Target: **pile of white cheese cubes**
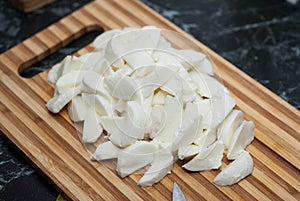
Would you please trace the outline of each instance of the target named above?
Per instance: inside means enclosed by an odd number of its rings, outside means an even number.
[[[227,90],[215,77],[212,63],[205,54],[193,50],[175,49],[163,35],[167,31],[151,26],[140,28],[127,28],[108,31],[97,37],[93,43],[96,50],[79,57],[73,56],[68,56],[60,63],[52,67],[48,75],[48,80],[55,85],[54,97],[47,102],[47,109],[56,114],[68,104],[68,112],[73,122],[82,122],[84,128],[80,131],[82,142],[97,145],[90,159],[101,161],[116,159],[116,170],[122,178],[136,172],[141,169],[145,170],[143,175],[137,183],[142,186],[150,186],[160,181],[163,177],[171,172],[174,162],[179,159],[186,162],[182,167],[190,171],[206,171],[221,168],[224,153],[231,162],[217,175],[214,181],[217,185],[232,185],[253,172],[253,162],[252,158],[245,148],[254,138],[254,122],[244,120],[242,111],[234,109],[235,101]],[[105,140],[98,143],[102,134]],[[167,35],[178,34],[170,31]]]

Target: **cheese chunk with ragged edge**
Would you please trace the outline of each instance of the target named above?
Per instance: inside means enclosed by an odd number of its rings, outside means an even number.
[[[155,105],[154,107],[153,105],[150,115],[149,127],[145,128],[148,129],[145,131],[149,133],[149,137],[152,139],[158,134],[165,124],[166,118],[166,116],[164,110],[164,106],[160,105]]]
[[[140,104],[138,102],[134,101],[128,101],[126,104],[126,110],[123,121],[120,126],[122,130],[125,134],[138,139],[143,139],[144,137],[144,131],[146,123],[146,115],[144,110]]]
[[[155,138],[157,140],[164,143],[169,143],[173,142],[174,137],[176,130],[180,127],[182,118],[182,110],[183,110],[182,106],[176,98],[169,96],[168,97],[167,95],[166,100],[164,107],[165,112],[166,116],[166,122],[164,126]]]
[[[88,109],[89,106],[83,100],[81,96],[75,96],[70,103],[68,108],[68,112],[70,117],[72,121],[76,122],[83,121],[87,113]]]
[[[218,130],[217,135],[219,140],[223,141],[225,145],[225,148],[228,148],[231,140],[234,133],[241,124],[242,124],[243,120],[243,114],[241,111],[233,109],[230,113],[222,123],[219,127]]]
[[[65,60],[63,61],[62,66],[61,65],[62,71],[61,76],[65,75],[74,71],[79,71],[84,70],[83,67],[83,63],[78,57],[74,56],[67,56]]]
[[[136,70],[143,67],[148,67],[153,66],[155,65],[154,61],[149,53],[145,50],[135,50],[137,51],[129,52],[129,53],[122,56],[122,57],[130,67],[134,70]]]
[[[111,30],[104,32],[95,38],[92,44],[96,49],[105,49],[107,44],[109,40],[118,34],[120,34],[122,31],[119,29],[114,29],[112,30]]]
[[[139,68],[138,68],[134,71],[132,72],[131,77],[135,78],[139,83],[139,79],[143,79],[142,78],[147,76],[152,72],[155,70],[156,66],[157,65],[147,65],[143,66]]]
[[[182,93],[184,80],[180,77],[181,76],[176,74],[170,78],[167,82],[163,84],[160,88],[165,91],[174,96],[175,96],[179,97],[181,94]]]
[[[114,72],[112,68],[106,60],[103,60],[96,64],[94,68],[93,67],[93,71],[94,71],[99,74],[103,76],[105,76],[112,75]]]
[[[95,93],[100,95],[105,98],[109,100],[111,99],[111,95],[109,93],[107,89],[104,85],[104,81],[102,76],[96,73],[92,74],[88,73],[89,74],[84,75],[82,80],[81,87],[82,92],[87,93],[91,93],[91,94]]]
[[[158,65],[156,66],[167,67],[173,69],[174,71],[178,71],[179,69],[183,67],[179,61],[178,61],[173,53],[167,50],[162,50],[158,49],[158,50],[153,51],[152,57],[155,62]]]
[[[94,108],[89,108],[89,110],[88,110],[85,118],[84,121],[83,129],[82,140],[83,143],[92,143],[96,142],[101,135],[103,131],[103,129],[99,122],[98,118],[98,114],[96,112]]]
[[[244,151],[237,157],[237,158],[226,167],[215,177],[214,181],[217,185],[222,186],[232,185],[238,182],[252,173],[254,164],[251,156],[248,152]]]
[[[158,150],[158,146],[153,143],[144,141],[136,141],[135,143],[130,146],[119,152],[117,160],[117,171],[122,178],[127,176],[151,163],[153,160],[155,154]]]
[[[226,117],[231,111],[235,105],[235,101],[230,94],[226,87],[223,86],[220,82],[213,78],[209,76],[202,74],[204,75],[201,75],[203,83],[208,86],[206,87],[209,91],[211,103],[210,111],[208,112],[207,116],[203,118],[205,123],[209,129],[215,129]]]
[[[166,40],[163,36],[161,36],[159,40],[159,42],[157,48],[158,49],[164,50],[168,50],[172,49],[172,47],[171,43]],[[162,31],[162,35],[164,34],[164,31]]]
[[[199,146],[194,144],[189,144],[191,145],[179,147],[178,150],[178,158],[182,160],[186,158],[188,158],[196,155],[201,151],[202,147]]]
[[[183,113],[183,119],[190,119],[195,118],[200,115],[203,117],[206,117],[207,114],[210,109],[211,105],[210,100],[208,99],[204,99],[202,100],[196,100],[192,102],[189,102],[187,103]]]
[[[78,86],[79,86],[82,81],[83,77],[89,74],[96,74],[92,71],[83,71],[77,70],[79,71],[74,71],[67,74],[65,74],[58,79],[56,83],[56,88],[59,93],[62,93],[70,88],[72,88]]]
[[[154,94],[152,101],[152,105],[164,105],[165,103],[166,96],[169,94],[163,90],[158,90],[157,93]]]
[[[109,76],[104,78],[104,81],[107,86],[109,91],[112,96],[118,99],[127,100],[139,100],[141,99],[141,95],[139,91],[139,86],[138,86],[136,81],[131,77],[127,76],[123,76],[120,74],[115,74],[111,76]]]
[[[184,168],[191,171],[203,171],[208,170],[217,169],[221,166],[222,162],[223,153],[224,149],[224,145],[221,141],[217,141],[205,150],[202,151],[191,160],[187,163],[182,166]]]
[[[195,68],[201,70],[200,66],[201,62],[205,59],[205,55],[199,52],[192,50],[180,50],[174,49],[173,51],[176,56],[176,57],[185,68],[185,69],[190,70],[188,69]]]
[[[238,156],[246,147],[248,145],[253,141],[254,137],[254,123],[251,121],[244,121],[238,128],[234,133],[232,137],[231,141],[229,145],[227,156],[228,159],[233,160],[231,159],[236,159]]]
[[[53,83],[54,84],[55,84],[57,80],[58,80],[61,75],[62,71],[62,63],[58,63],[56,64],[49,70],[47,78],[49,82]]]
[[[90,107],[94,108],[97,113],[102,116],[102,115],[107,116],[113,116],[114,114],[113,108],[113,104],[112,100],[109,100],[102,96],[98,94],[96,94],[82,93],[82,97],[85,103],[86,102]]]
[[[121,149],[116,146],[110,141],[106,141],[97,146],[97,147],[94,153],[92,154],[91,159],[97,160],[99,161],[104,160],[113,159],[117,158],[118,153],[120,150]]]
[[[116,101],[113,107],[117,112],[122,113],[125,111],[126,107],[126,102],[128,102],[123,100],[119,99],[121,100]]]
[[[149,169],[145,172],[141,179],[138,181],[138,185],[143,186],[151,186],[156,183],[163,179],[166,175],[171,173],[171,170],[173,166],[174,158],[170,149],[164,148],[160,148],[160,149],[156,154],[155,152],[154,158]]]
[[[59,78],[64,75],[74,71],[82,70],[83,63],[77,58],[78,57],[67,55],[61,63],[57,64],[51,68],[48,74],[48,80],[52,83],[56,83]]]
[[[53,97],[47,102],[46,106],[48,109],[49,110],[54,113],[58,113],[62,108],[76,96],[81,92],[80,89],[80,87],[75,87],[67,90],[63,93]]]
[[[137,140],[137,138],[129,135],[123,131],[121,126],[122,126],[124,121],[124,117],[110,117],[104,116],[99,118],[101,124],[108,134],[108,139],[115,145],[121,148],[123,148],[135,143]],[[131,135],[133,135],[132,132]]]
[[[141,89],[141,91],[144,97],[147,97],[151,95],[156,89],[160,87],[170,79],[175,73],[177,72],[167,67],[165,67],[157,66],[155,70],[151,73],[142,79],[140,83]]]
[[[79,57],[78,57],[81,62],[82,60],[82,66],[81,70],[94,70],[101,62],[105,61],[104,56],[104,52],[102,51],[94,51],[92,52],[91,52],[84,54]]]
[[[135,50],[152,49],[156,48],[158,44],[160,37],[160,29],[154,28],[150,29],[143,29],[123,32],[112,38],[108,42],[105,51],[105,57],[108,61],[111,64],[116,61],[121,57]]]
[[[202,133],[200,132],[196,137],[194,141],[192,142],[197,145],[202,149],[204,149],[208,147],[212,144],[217,140],[217,137],[216,130],[206,130]]]
[[[195,139],[199,131],[199,125],[202,118],[201,115],[198,116],[192,119],[188,119],[183,121],[181,126],[177,133],[176,131],[176,133],[172,144],[172,150],[176,150],[180,147],[184,147],[190,145]]]

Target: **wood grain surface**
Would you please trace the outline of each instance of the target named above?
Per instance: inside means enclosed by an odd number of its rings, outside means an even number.
[[[161,16],[137,0],[122,0],[118,1],[104,0],[98,0],[89,4],[0,55],[0,128],[11,141],[72,200],[171,200],[171,194],[174,180],[180,185],[188,200],[300,200],[300,115],[299,111],[274,94],[201,43]],[[141,27],[145,25],[154,25],[161,28],[176,31],[182,33],[186,39],[184,43],[177,42],[178,46],[184,48],[197,46],[209,55],[216,66],[218,74],[237,101],[237,107],[243,111],[247,120],[255,121],[255,141],[246,148],[254,158],[255,165],[253,174],[235,185],[227,187],[218,187],[211,182],[220,170],[191,173],[181,168],[182,162],[177,162],[171,174],[152,187],[143,188],[136,185],[141,175],[134,174],[122,180],[115,171],[100,163],[90,161],[89,155],[77,136],[76,130],[65,109],[56,116],[47,111],[45,104],[52,96],[54,88],[47,80],[47,72],[38,75],[29,79],[19,77],[19,71],[39,61],[76,38],[91,30],[107,30],[129,26]],[[92,47],[87,47],[75,54],[79,55],[91,51]],[[224,160],[222,167],[227,165],[228,161]]]

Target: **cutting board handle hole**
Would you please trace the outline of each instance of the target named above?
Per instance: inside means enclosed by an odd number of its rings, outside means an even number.
[[[72,41],[68,44],[66,46],[62,47],[53,53],[47,56],[42,60],[34,64],[27,67],[26,64],[20,66],[19,71],[20,76],[21,76],[25,78],[29,78],[34,76],[40,73],[45,71],[50,68],[57,63],[63,60],[63,58],[76,52],[91,43],[97,36],[103,32],[102,30],[93,30],[89,32],[84,34],[77,39],[76,39]]]

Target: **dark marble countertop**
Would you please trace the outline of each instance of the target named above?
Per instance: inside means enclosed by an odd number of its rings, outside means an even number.
[[[211,0],[207,1],[199,0],[182,1],[178,0],[141,0],[146,4],[189,33],[245,72],[298,109],[300,109],[300,3],[292,5],[283,0],[246,0],[242,1],[236,0]],[[0,138],[0,201],[5,200],[55,200],[59,192],[43,175],[33,168],[30,164],[1,133]],[[1,53],[42,29],[89,2],[91,0],[81,0],[77,1],[67,0],[60,0],[28,14],[21,13],[12,7],[8,1],[0,1],[0,49]],[[56,62],[66,54],[69,54],[79,49],[83,44],[91,41],[98,33],[93,33],[79,42],[75,42],[44,61],[34,65],[33,69],[23,73],[25,76],[42,71],[50,65]]]

